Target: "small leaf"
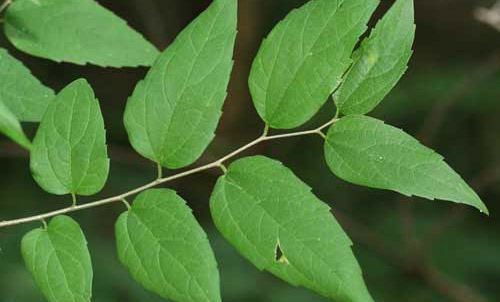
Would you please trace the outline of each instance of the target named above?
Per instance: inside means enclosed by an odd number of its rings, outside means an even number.
[[[95,97],[92,88],[83,78],[75,81],[62,90],[48,108],[34,139],[31,155],[31,169],[35,180],[43,189],[50,193],[59,195],[68,194],[91,195],[100,191],[106,182],[109,170],[104,124],[98,101]]]
[[[254,61],[250,76],[249,83],[254,103],[260,116],[270,127],[285,129],[293,128],[301,125],[310,119],[320,108],[341,82],[341,78],[351,64],[350,57],[359,37],[367,28],[366,24],[378,4],[379,0],[311,0],[299,9],[293,11],[274,28],[262,45]]]
[[[377,106],[396,84],[407,69],[407,64],[412,54],[412,46],[415,36],[415,32],[413,0],[397,0],[371,33],[370,37],[364,40],[361,47],[354,55],[354,62],[338,91],[334,94],[334,99],[341,112],[345,114],[364,114],[369,112]]]
[[[77,222],[66,216],[58,216],[53,218],[49,225],[46,229],[39,228],[32,231],[24,236],[21,246],[22,254],[28,269],[32,275],[37,285],[44,295],[48,302],[90,302],[92,293],[92,284],[93,274],[91,260],[84,235]]]
[[[236,32],[237,14],[237,0],[215,0],[211,6],[182,31],[176,39],[160,57],[148,73],[145,80],[139,83],[127,104],[124,120],[132,146],[143,156],[172,169],[186,166],[194,162],[203,152],[212,140],[220,117],[233,63],[232,58]]]
[[[4,49],[0,47],[0,99],[20,121],[33,122],[39,122],[46,110],[49,104],[54,99],[54,92],[49,88],[42,85],[20,61],[13,57]]]
[[[170,299],[180,302],[221,302],[220,294],[219,275],[215,258],[205,233],[192,214],[191,210],[183,199],[176,195],[174,191],[166,189],[152,189],[140,194],[135,200],[131,209],[121,215],[116,224],[116,234],[119,259],[129,270],[134,279],[148,290],[156,293],[166,299]]]
[[[443,161],[443,157],[421,144],[414,138],[397,128],[387,125],[382,121],[364,116],[349,116],[341,119],[329,130],[325,145],[326,160],[330,168],[338,177],[355,184],[376,188],[392,190],[409,196],[413,195],[429,199],[441,199],[471,205],[488,214],[488,210],[477,195],[456,172]]]
[[[16,0],[8,7],[5,17],[5,33],[8,39],[19,49],[32,55],[53,60],[57,62],[67,62],[81,64],[91,63],[96,65],[117,67],[128,66],[147,66],[153,63],[158,54],[158,50],[141,35],[129,27],[126,22],[93,0]]]
[[[20,145],[27,149],[31,149],[31,143],[24,133],[20,123],[17,119],[15,115],[0,101],[0,133],[4,134]]]
[[[373,301],[365,286],[360,268],[351,249],[352,243],[330,212],[330,208],[311,193],[310,188],[279,162],[262,156],[239,159],[230,165],[226,174],[219,179],[214,190],[210,203],[212,215],[217,227],[228,241],[233,244],[238,251],[261,270],[266,270],[296,286],[303,286],[339,302],[369,302]]]

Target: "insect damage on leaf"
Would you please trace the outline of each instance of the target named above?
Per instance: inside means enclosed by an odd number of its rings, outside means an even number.
[[[279,240],[276,246],[275,256],[275,260],[280,263],[287,264],[287,265],[290,264],[288,260],[285,255],[284,255],[280,245]]]

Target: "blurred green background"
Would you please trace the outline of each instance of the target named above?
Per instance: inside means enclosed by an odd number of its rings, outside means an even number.
[[[441,154],[480,194],[492,213],[489,218],[470,208],[447,202],[404,198],[395,193],[359,187],[341,181],[328,171],[323,156],[321,139],[313,136],[271,142],[254,147],[248,154],[263,154],[281,160],[314,189],[315,194],[334,208],[333,212],[355,243],[354,250],[364,271],[365,279],[376,301],[395,302],[427,301],[432,302],[457,301],[461,302],[500,301],[500,135],[500,32],[473,18],[476,7],[493,5],[492,0],[416,0],[417,38],[414,55],[407,73],[401,82],[372,115],[404,129]],[[155,177],[155,166],[131,150],[122,121],[125,103],[136,83],[145,76],[146,68],[109,69],[56,63],[32,57],[15,50],[0,33],[0,44],[25,63],[42,82],[58,91],[76,78],[85,77],[92,85],[100,101],[106,123],[111,163],[111,172],[107,186],[97,197],[79,199],[84,202],[117,194],[148,182]],[[250,66],[262,39],[288,11],[303,4],[306,0],[239,0],[239,26],[233,75],[217,137],[198,164],[221,156],[258,136],[264,127],[253,107],[247,85]],[[208,198],[219,172],[214,170],[167,184],[186,199],[209,236],[220,266],[224,301],[320,302],[326,300],[308,291],[292,287],[264,272],[260,272],[237,254],[215,229],[209,215]],[[88,239],[94,267],[94,302],[162,301],[135,284],[116,258],[113,224],[125,207],[119,203],[72,214],[81,224]],[[27,153],[0,136],[0,220],[20,218],[70,205],[70,197],[56,197],[43,192],[30,177]],[[182,29],[209,4],[209,0],[97,0],[128,21],[130,25],[141,32],[159,48],[164,49]],[[19,242],[24,233],[39,226],[35,223],[0,229],[0,302],[44,301],[24,266],[19,252]],[[310,128],[331,118],[335,110],[333,104],[327,104],[314,120],[303,128]],[[388,7],[393,0],[382,0],[377,19]],[[31,137],[37,125],[24,125]]]

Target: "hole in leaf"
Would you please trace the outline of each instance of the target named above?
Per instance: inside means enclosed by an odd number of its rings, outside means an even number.
[[[289,264],[289,262],[288,260],[283,253],[283,252],[279,243],[279,241],[277,245],[276,244],[275,257],[275,261],[279,262],[280,263]]]
[[[283,253],[281,249],[279,242],[276,247],[275,254],[275,261],[279,261],[283,255]]]

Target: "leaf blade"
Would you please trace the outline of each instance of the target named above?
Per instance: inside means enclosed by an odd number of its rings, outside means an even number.
[[[9,109],[20,121],[33,122],[39,122],[53,98],[55,97],[53,90],[41,84],[21,62],[12,56],[4,49],[0,47],[0,102],[3,102]]]
[[[344,81],[334,95],[335,102],[340,111],[346,115],[359,114],[366,114],[375,108],[398,82],[405,72],[412,53],[412,46],[415,35],[413,0],[398,0],[378,23],[368,38],[363,41],[362,45],[354,55],[354,63],[346,75]]]
[[[131,209],[121,215],[116,224],[116,233],[118,252],[120,260],[127,268],[136,281],[148,290],[156,293],[164,298],[182,302],[220,302],[219,276],[216,261],[205,233],[192,214],[191,210],[183,199],[176,195],[174,191],[166,189],[152,189],[140,194],[135,200]]]
[[[107,150],[104,123],[98,102],[90,85],[83,79],[79,79],[70,84],[62,90],[51,104],[44,116],[34,139],[30,162],[31,171],[36,182],[45,190],[50,193],[60,195],[68,194],[91,195],[100,191],[106,183],[109,171],[109,160],[107,156]]]
[[[392,190],[407,195],[414,195],[429,199],[441,199],[471,205],[483,212],[488,213],[488,209],[477,195],[456,172],[443,161],[443,157],[421,144],[415,139],[398,128],[387,125],[382,121],[370,117],[353,115],[342,118],[329,130],[325,144],[325,155],[328,164],[333,173],[345,180],[356,184],[375,188]]]
[[[253,63],[249,81],[250,90],[254,104],[259,114],[264,121],[273,128],[288,129],[300,126],[312,117],[326,101],[330,95],[341,82],[341,77],[348,68],[351,62],[350,58],[352,51],[360,36],[367,28],[366,24],[378,3],[378,0],[313,0],[298,9],[293,11],[275,27],[263,43]]]
[[[212,140],[220,117],[233,64],[232,58],[236,32],[237,0],[215,0],[208,8],[180,33],[176,39],[159,58],[144,80],[138,84],[132,96],[127,103],[124,121],[131,143],[135,150],[145,157],[168,168],[181,168],[194,162],[203,152]]]
[[[364,284],[359,266],[351,250],[352,243],[330,212],[330,208],[311,193],[310,188],[279,162],[262,156],[256,156],[237,160],[230,165],[227,173],[218,180],[210,201],[212,216],[217,227],[227,240],[246,258],[261,270],[266,270],[295,286],[303,286],[339,302],[351,302],[373,301]]]
[[[92,281],[93,275],[90,255],[88,251],[86,239],[79,225],[72,219],[66,216],[58,216],[53,218],[46,229],[35,229],[24,236],[21,245],[22,254],[28,269],[32,275],[37,285],[49,302],[65,302],[69,301],[82,302],[90,302],[92,294]]]
[[[8,6],[5,17],[5,33],[10,42],[19,49],[29,54],[59,62],[68,62],[82,65],[89,63],[101,66],[122,67],[148,66],[152,64],[159,52],[154,46],[143,38],[141,34],[130,28],[125,22],[110,11],[91,0],[46,0],[42,1],[18,0]]]
[[[4,134],[23,147],[29,150],[31,149],[31,143],[29,139],[25,135],[21,125],[14,114],[9,110],[9,108],[0,101],[0,133]]]

